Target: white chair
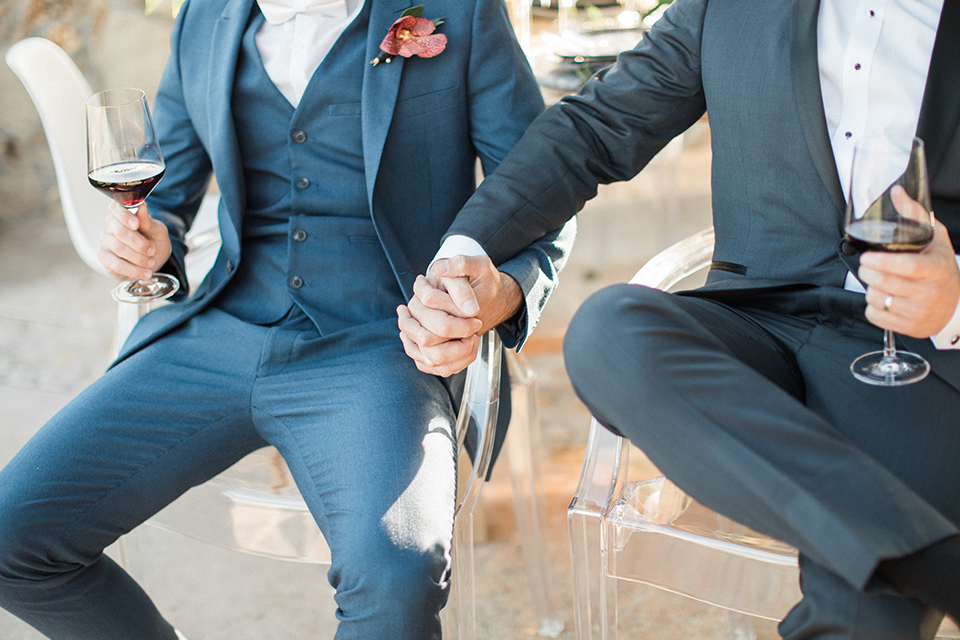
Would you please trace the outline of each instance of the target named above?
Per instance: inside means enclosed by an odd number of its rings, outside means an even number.
[[[52,156],[64,219],[72,244],[83,262],[95,272],[107,276],[106,271],[97,258],[100,234],[104,228],[108,199],[90,187],[87,179],[85,101],[93,92],[88,82],[71,58],[56,44],[46,39],[34,37],[22,40],[12,45],[5,54],[6,63],[22,82],[38,111]],[[200,211],[187,240],[192,254],[188,264],[188,276],[198,277],[212,266],[220,233],[216,232],[218,196],[210,193],[202,202]],[[121,305],[117,332],[125,337],[139,316]]]
[[[756,637],[750,618],[778,621],[801,599],[796,551],[788,545],[758,533],[700,505],[665,478],[631,478],[631,455],[643,458],[639,450],[592,419],[581,479],[568,511],[575,590],[575,619],[577,640],[615,640],[618,636],[618,589],[622,583],[639,583],[730,611],[728,637],[739,640]],[[715,233],[710,227],[670,247],[651,259],[632,279],[631,283],[667,290],[710,266]],[[936,638],[960,638],[956,627],[949,620],[943,624]]]
[[[160,535],[180,536],[244,555],[320,565],[330,564],[329,550],[276,450],[269,448],[251,454],[216,478],[192,490],[125,539],[122,561],[148,589],[158,564],[142,539],[148,529]],[[5,59],[26,87],[39,112],[54,162],[63,210],[72,243],[84,262],[98,273],[106,274],[96,257],[107,200],[87,185],[84,100],[93,92],[77,66],[57,45],[41,38],[28,38],[10,46]],[[489,468],[498,408],[502,349],[495,331],[483,338],[479,359],[468,370],[465,391],[457,421],[458,452],[463,452],[467,430],[475,429],[476,454],[470,471],[460,488],[455,520],[453,589],[443,624],[451,637],[472,640],[476,637],[473,572],[473,517]],[[536,417],[536,378],[520,356],[512,358],[514,412],[505,452],[513,482],[516,508],[539,634],[555,638],[564,627],[552,601],[541,535],[543,499],[536,466],[539,423]],[[221,242],[217,228],[217,195],[206,196],[188,239],[187,270],[190,283],[198,284],[215,259]],[[147,305],[119,304],[116,346],[121,344]],[[226,574],[224,579],[248,581],[249,576]],[[304,584],[305,590],[323,585]],[[461,465],[471,461],[461,454]]]

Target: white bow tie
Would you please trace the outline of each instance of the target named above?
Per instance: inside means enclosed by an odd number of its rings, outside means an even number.
[[[257,0],[262,13],[267,21],[272,24],[280,24],[292,19],[301,13],[321,16],[346,18],[349,14],[345,0]]]

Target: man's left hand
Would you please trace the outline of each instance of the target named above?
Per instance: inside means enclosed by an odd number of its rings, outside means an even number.
[[[866,304],[866,318],[878,327],[917,338],[927,338],[940,332],[952,317],[960,299],[960,274],[952,245],[946,227],[934,220],[935,229],[932,243],[919,253],[881,252],[865,252],[860,259],[859,279],[867,285]]]

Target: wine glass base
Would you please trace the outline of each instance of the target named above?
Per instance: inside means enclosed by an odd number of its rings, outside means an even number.
[[[119,284],[112,292],[112,296],[116,301],[124,303],[144,304],[168,298],[176,293],[180,286],[177,278],[164,274],[156,274],[153,278],[146,280],[125,281]]]
[[[883,351],[868,353],[855,360],[850,366],[851,372],[858,380],[876,386],[901,386],[917,382],[925,378],[930,373],[930,367],[926,360],[916,354],[897,350],[892,357],[885,355]]]

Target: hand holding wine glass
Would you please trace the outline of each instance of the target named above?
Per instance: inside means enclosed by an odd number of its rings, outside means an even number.
[[[95,94],[86,100],[88,156],[88,178],[91,185],[109,195],[135,216],[140,206],[162,177],[165,168],[144,93],[137,89],[112,89]],[[113,297],[120,302],[146,303],[173,295],[179,289],[179,281],[166,274],[155,274],[150,278],[123,282],[113,291]],[[135,233],[140,224],[126,224]]]
[[[143,279],[148,280],[154,276],[154,270],[163,265],[169,258],[172,252],[172,245],[167,227],[161,222],[152,218],[147,211],[146,205],[141,204],[135,215],[118,203],[111,202],[105,222],[106,226],[99,239],[98,258],[110,276],[119,281]]]
[[[844,228],[847,240],[862,251],[899,252],[921,252],[934,239],[934,227],[923,143],[919,138],[914,138],[910,150],[899,149],[894,142],[883,136],[865,138],[855,148]],[[851,373],[861,381],[878,386],[898,386],[920,381],[930,372],[929,364],[919,355],[896,349],[894,332],[888,329],[885,333],[883,350],[863,355],[851,364]],[[883,303],[883,309],[889,310],[894,298],[888,294]]]

